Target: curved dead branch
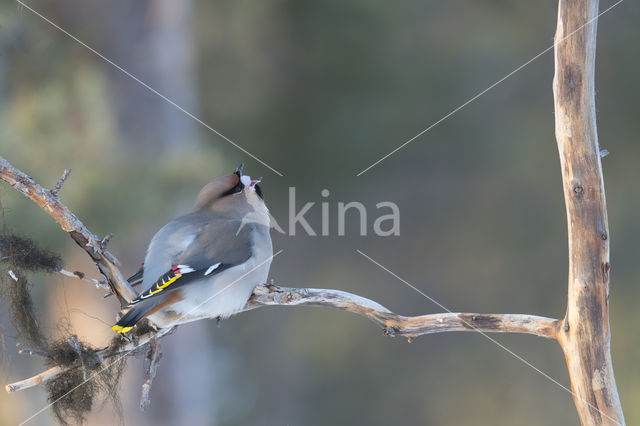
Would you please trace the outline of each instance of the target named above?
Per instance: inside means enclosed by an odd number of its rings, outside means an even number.
[[[437,333],[459,331],[465,332],[473,331],[477,332],[524,333],[555,339],[558,320],[544,317],[520,314],[439,313],[417,316],[404,316],[396,314],[374,301],[354,294],[338,290],[305,288],[291,288],[272,285],[257,286],[250,299],[240,313],[267,306],[323,306],[351,312],[366,317],[381,327],[385,335],[406,337],[410,341],[419,336]],[[145,346],[152,339],[158,338],[167,333],[170,329],[163,329],[158,332],[150,332],[123,346],[116,351],[106,348],[99,352],[100,361],[104,362],[114,357],[122,357]],[[70,369],[68,368],[54,367],[35,376],[6,386],[7,392],[11,393],[39,385]]]
[[[305,288],[290,288],[271,285],[257,287],[243,311],[249,310],[264,306],[324,306],[338,309],[364,316],[380,326],[387,335],[405,337],[410,340],[416,337],[429,334],[458,331],[517,333],[533,334],[544,338],[555,338],[557,320],[543,317],[521,314],[442,313],[414,316],[404,316],[396,314],[374,301],[354,294],[338,290]]]

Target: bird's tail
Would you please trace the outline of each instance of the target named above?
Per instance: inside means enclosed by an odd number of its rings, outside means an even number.
[[[112,328],[112,330],[121,333],[126,333],[132,329],[134,325],[142,319],[154,307],[154,303],[141,303],[136,305],[123,316]]]

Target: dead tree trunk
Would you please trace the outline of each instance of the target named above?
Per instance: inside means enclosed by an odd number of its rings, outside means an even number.
[[[560,158],[568,227],[569,253],[568,297],[566,315],[557,336],[566,358],[574,400],[581,423],[585,425],[625,424],[615,382],[610,352],[610,330],[608,316],[609,286],[609,236],[603,178],[596,126],[594,82],[598,0],[560,0],[555,45],[555,72],[553,86],[555,104],[556,136]]]

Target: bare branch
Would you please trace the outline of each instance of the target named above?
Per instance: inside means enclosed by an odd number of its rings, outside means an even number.
[[[19,348],[18,350],[18,354],[22,355],[26,355],[33,356],[33,355],[40,356],[47,356],[45,355],[47,354],[42,351],[26,348]],[[17,344],[18,347],[21,344]]]
[[[70,168],[66,169],[65,169],[61,177],[55,186],[55,187],[51,192],[53,196],[57,196],[63,185],[69,176],[71,172]]]
[[[247,311],[264,306],[325,306],[350,312],[367,317],[382,328],[387,335],[405,337],[412,339],[419,336],[436,333],[456,331],[472,331],[533,334],[544,338],[555,338],[558,320],[537,316],[518,314],[443,313],[409,317],[395,314],[376,302],[354,294],[338,290],[303,288],[290,288],[268,285],[257,287],[243,311]]]
[[[52,379],[64,371],[67,371],[67,369],[63,369],[59,366],[55,366],[32,377],[10,384],[6,385],[5,389],[8,393],[12,393],[36,386],[40,386]]]
[[[5,159],[0,156],[0,178],[8,183],[17,190],[40,206],[43,210],[58,222],[64,231],[69,233],[72,239],[89,254],[110,285],[112,292],[118,296],[123,306],[136,297],[137,293],[133,290],[117,267],[118,261],[112,254],[103,249],[99,239],[85,227],[83,223],[60,202],[54,192],[46,189],[39,185],[23,172],[15,168]],[[60,179],[63,184],[64,179]]]
[[[72,272],[62,268],[55,272],[62,275],[75,278],[93,283],[96,287],[101,289],[110,290],[109,286],[106,282],[97,280],[93,278],[86,276],[83,272],[77,271]]]
[[[101,246],[104,249],[106,249],[108,243],[113,236],[113,233],[109,232],[100,242]]]
[[[149,343],[149,348],[145,360],[145,381],[142,387],[140,406],[143,411],[146,411],[150,404],[150,399],[149,395],[152,383],[156,375],[157,369],[159,362],[162,357],[162,351],[160,343],[156,338],[152,338]]]
[[[168,328],[157,331],[152,331],[136,337],[126,344],[114,349],[109,346],[97,352],[98,360],[102,363],[109,362],[104,368],[107,368],[114,363],[126,356],[134,353],[143,347],[154,338],[158,339],[167,334],[173,329]],[[36,386],[40,386],[52,379],[75,367],[68,367],[55,366],[34,376],[5,386],[6,391],[9,393],[20,391]],[[110,360],[116,358],[113,362]]]
[[[368,318],[381,327],[386,336],[401,336],[411,340],[416,337],[429,334],[455,331],[474,332],[523,333],[554,339],[559,321],[551,318],[519,314],[441,313],[410,317],[395,314],[376,302],[354,294],[338,290],[324,289],[290,288],[271,285],[257,286],[244,308],[240,313],[267,306],[323,306],[351,312]],[[139,349],[154,339],[158,339],[168,333],[171,329],[162,329],[156,333],[152,331],[122,347],[117,351],[103,350],[98,353],[103,363],[113,356],[123,356],[127,353]],[[39,385],[69,369],[55,367],[33,377],[6,386],[7,392],[14,392]],[[146,376],[150,388],[151,382],[153,376]],[[145,387],[140,406],[144,406]]]

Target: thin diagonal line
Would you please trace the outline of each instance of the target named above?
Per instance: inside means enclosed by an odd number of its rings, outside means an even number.
[[[35,413],[31,416],[20,423],[19,426],[22,426],[53,405],[89,381],[95,378],[105,370],[111,367],[133,351],[140,347],[137,347],[125,352],[114,361],[91,376],[64,394]],[[277,252],[244,274],[204,301],[181,316],[163,329],[169,330],[181,319],[185,317],[195,310],[227,289],[258,268],[271,260],[284,251],[282,249]]]
[[[78,43],[115,68],[141,85],[167,102],[191,118],[235,147],[272,171],[282,178],[284,175],[236,143],[220,132],[215,129],[187,110],[137,77],[102,54],[40,13],[29,6],[20,0],[15,0],[18,3]]]
[[[577,32],[617,6],[625,0],[618,0],[618,1],[590,20],[560,40],[556,42],[533,57],[494,83],[471,98],[423,130],[413,137],[406,141],[360,172],[356,176],[358,177],[377,165],[421,136],[459,111],[485,94],[518,72],[554,48],[558,44],[563,42]]]
[[[463,323],[479,333],[504,350],[543,376],[569,393],[575,398],[597,411],[603,416],[622,426],[617,420],[604,413],[587,401],[578,396],[565,386],[549,375],[533,365],[528,361],[485,333],[466,321],[462,318],[460,318]],[[454,313],[443,305],[390,270],[360,250],[356,249],[358,253],[400,281],[426,298],[449,313]]]

